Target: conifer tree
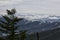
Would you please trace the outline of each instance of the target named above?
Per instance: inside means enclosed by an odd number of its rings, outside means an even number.
[[[20,40],[25,40],[26,38],[26,33],[27,31],[26,30],[22,30],[22,32],[21,30],[19,36],[20,34]]]
[[[18,27],[19,26],[15,26],[17,23],[18,22],[21,20],[22,20],[22,18],[18,18],[15,16],[14,16],[16,12],[16,10],[14,9],[10,10],[12,11],[8,10],[7,11],[8,16],[3,16],[3,17],[5,20],[6,21],[0,20],[0,31],[6,34],[7,34],[7,39],[5,40],[15,40],[16,31]]]
[[[39,38],[39,33],[37,32],[36,34],[37,40],[41,40]]]

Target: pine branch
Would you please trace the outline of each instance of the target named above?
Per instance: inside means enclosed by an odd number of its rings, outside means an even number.
[[[9,23],[11,22],[11,19],[9,17],[5,16],[2,17]]]

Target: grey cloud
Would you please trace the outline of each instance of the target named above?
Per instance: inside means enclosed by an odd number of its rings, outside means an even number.
[[[3,9],[5,12],[6,9],[15,8],[16,8],[19,13],[21,12],[22,13],[39,13],[42,14],[40,13],[45,14],[51,14],[51,13],[55,15],[59,15],[60,11],[59,12],[60,8],[60,0],[8,0],[10,1],[6,0],[5,1],[5,2],[4,4],[4,0],[0,0],[1,6],[0,4],[1,13]],[[3,3],[2,4],[2,2],[3,2]],[[6,6],[6,4],[7,4],[7,5]]]

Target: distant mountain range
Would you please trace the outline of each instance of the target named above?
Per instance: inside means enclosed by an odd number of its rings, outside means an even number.
[[[21,27],[17,28],[20,30],[24,29],[22,30],[26,29],[24,30],[29,30],[29,32],[39,32],[48,30],[52,30],[58,28],[60,28],[60,16],[49,16],[45,15],[39,16],[33,16],[35,15],[31,16],[30,14],[30,16],[23,18],[25,19],[21,21],[17,24]]]
[[[60,28],[60,16],[46,16],[48,15],[36,16],[33,15],[31,16],[32,15],[25,17],[22,18],[24,19],[16,24],[19,25],[18,30],[28,30],[28,32],[39,32],[43,31],[52,30],[58,28]],[[0,18],[1,20],[5,20],[1,17]],[[21,16],[22,15],[18,16],[20,19]]]

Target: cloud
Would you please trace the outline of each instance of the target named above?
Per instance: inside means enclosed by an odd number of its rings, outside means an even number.
[[[0,16],[2,14],[6,14],[6,9],[9,9],[14,8],[14,5],[18,5],[16,4],[21,3],[24,1],[22,0],[0,0]]]
[[[60,15],[59,12],[60,14],[60,0],[0,0],[0,10],[1,14],[3,10],[4,11],[7,9],[16,8],[18,13],[32,13],[30,14],[36,13],[45,14],[49,14]]]
[[[0,6],[5,6],[9,5],[16,4],[20,2],[20,3],[24,1],[22,0],[0,0]]]

